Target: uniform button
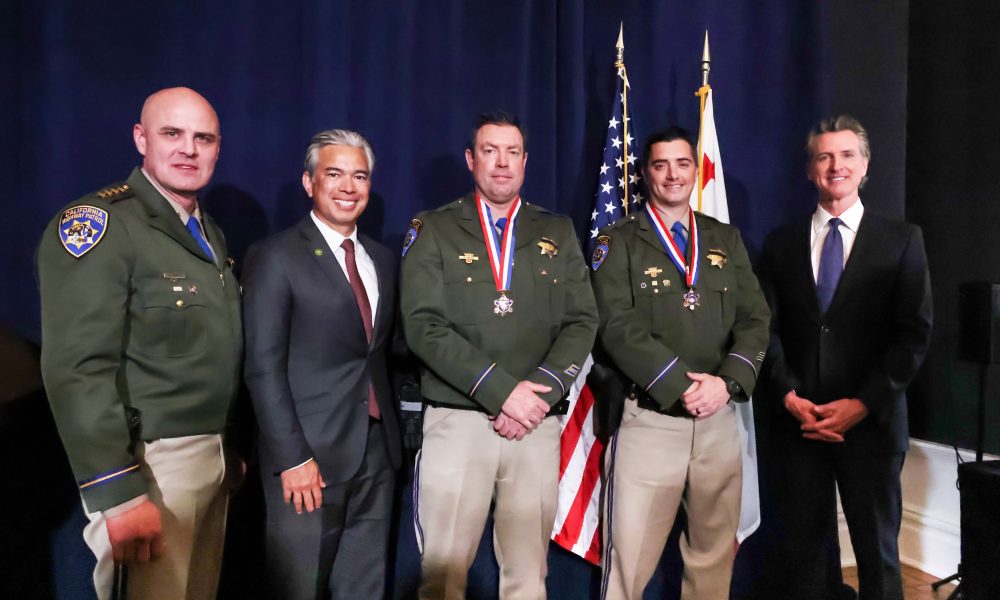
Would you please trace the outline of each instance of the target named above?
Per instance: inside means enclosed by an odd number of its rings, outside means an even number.
[[[557,279],[553,279],[553,283],[554,285],[558,283],[558,280]]]
[[[655,288],[654,290],[653,288],[653,293],[656,294],[660,293],[659,292],[659,288]]]
[[[726,293],[728,292],[728,287],[724,287],[723,292]]]
[[[180,299],[179,298],[176,302],[176,306],[179,307],[183,307],[184,305],[184,301]]]
[[[466,282],[469,283],[473,282],[471,276],[470,276],[466,278]]]
[[[824,325],[825,326],[821,326],[821,332],[824,333],[830,333],[830,328]]]
[[[636,399],[636,394],[633,392],[628,395],[629,399],[634,400]]]

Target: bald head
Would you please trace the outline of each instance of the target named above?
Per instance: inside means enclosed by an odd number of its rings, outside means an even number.
[[[207,185],[213,173],[219,153],[221,136],[217,114],[212,106],[203,96],[188,88],[179,87],[161,90],[148,97],[143,106],[139,123],[134,126],[133,136],[137,149],[144,156],[143,167],[147,174],[173,198],[190,211],[194,208],[198,191]]]

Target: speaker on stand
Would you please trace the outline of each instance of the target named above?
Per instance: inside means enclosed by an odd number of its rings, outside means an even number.
[[[931,585],[934,590],[956,579],[961,581],[947,600],[996,600],[1000,597],[1000,519],[997,515],[997,508],[1000,504],[1000,461],[983,461],[985,438],[986,404],[989,366],[1000,361],[1000,284],[987,282],[968,282],[959,287],[960,330],[959,343],[959,358],[981,365],[977,415],[976,462],[960,464],[958,468],[961,510],[961,562],[956,573]]]

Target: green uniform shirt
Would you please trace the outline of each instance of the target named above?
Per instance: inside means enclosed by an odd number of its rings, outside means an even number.
[[[148,491],[132,452],[133,441],[223,432],[230,407],[237,391],[242,345],[239,285],[231,271],[221,230],[206,215],[203,225],[220,263],[206,256],[169,203],[137,167],[124,185],[112,186],[72,203],[48,225],[36,254],[42,317],[42,374],[54,417],[88,511],[105,510]]]
[[[600,314],[599,338],[605,351],[623,374],[667,410],[671,408],[693,382],[685,376],[690,371],[734,378],[750,396],[753,391],[768,342],[770,313],[751,266],[738,229],[696,212],[696,224],[700,235],[699,278],[696,289],[700,296],[700,305],[693,310],[686,308],[682,297],[687,290],[684,277],[667,255],[645,211],[638,211],[608,228],[604,233],[610,237],[609,250],[603,262],[591,275]]]
[[[513,312],[502,317],[493,311],[498,296],[473,195],[417,216],[419,236],[406,250],[401,273],[401,306],[407,343],[424,365],[420,391],[426,399],[450,405],[476,407],[496,416],[518,381],[527,380],[552,387],[552,392],[538,395],[551,405],[565,396],[594,343],[597,326],[596,306],[580,248],[570,220],[525,202],[519,211],[511,289],[507,294],[513,301]]]

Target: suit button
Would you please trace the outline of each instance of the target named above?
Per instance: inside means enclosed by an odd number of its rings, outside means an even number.
[[[825,326],[821,326],[821,332],[825,334],[828,333],[830,333],[830,328],[824,325]]]

